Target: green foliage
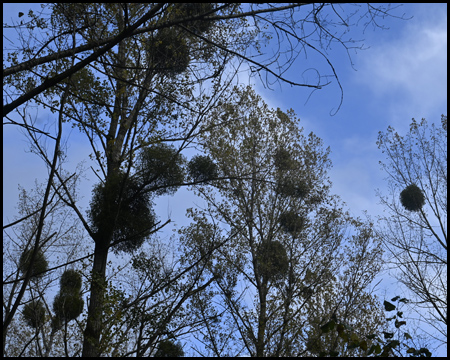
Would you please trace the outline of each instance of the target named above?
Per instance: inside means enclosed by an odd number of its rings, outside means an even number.
[[[218,286],[204,297],[205,304],[210,304],[212,310],[221,299],[233,300],[224,302],[224,311],[231,319],[236,319],[237,327],[246,329],[244,334],[233,334],[232,325],[221,322],[216,328],[229,336],[244,337],[240,346],[247,348],[252,356],[294,356],[301,353],[306,341],[313,343],[320,333],[319,325],[334,307],[349,314],[358,330],[373,329],[379,324],[380,312],[372,309],[373,299],[363,291],[377,269],[377,249],[372,250],[372,236],[358,236],[346,238],[342,230],[346,225],[362,231],[362,226],[339,210],[338,203],[329,192],[326,172],[330,164],[321,140],[313,135],[304,136],[293,111],[285,113],[271,109],[254,93],[253,89],[235,87],[232,92],[233,101],[217,107],[207,124],[211,131],[204,136],[205,151],[224,174],[230,175],[215,181],[217,191],[206,188],[203,192],[209,208],[198,213],[216,223],[224,222],[231,230],[223,235],[230,238],[226,245],[215,251],[210,272]],[[315,347],[316,355],[323,349],[332,349],[334,344],[327,338]],[[193,254],[201,254],[201,248],[181,238]],[[215,346],[217,337],[211,334],[206,336],[211,344]],[[359,351],[348,351],[340,342],[338,349],[352,355]],[[254,295],[249,299],[240,292],[244,288]],[[207,305],[197,308],[202,317]],[[364,279],[357,273],[358,269],[365,269]],[[217,119],[224,122],[227,126],[218,126]],[[350,242],[349,249],[342,245]],[[314,196],[316,203],[310,200]]]
[[[401,354],[402,349],[406,349],[406,353],[413,357],[431,357],[431,353],[428,349],[424,348],[417,350],[406,343],[394,338],[395,333],[387,331],[382,331],[378,334],[376,333],[363,336],[354,332],[353,328],[344,323],[339,322],[335,316],[330,321],[320,327],[322,334],[326,334],[336,330],[339,337],[346,343],[348,348],[360,348],[368,356],[382,357],[395,356],[397,352]],[[399,329],[401,326],[406,325],[406,321],[400,321],[397,319],[402,318],[403,312],[399,311],[393,316],[385,320],[390,321],[394,320],[395,329]],[[399,305],[395,305],[385,299],[383,303],[385,311],[389,312],[397,310]],[[391,299],[392,302],[403,303],[408,303],[407,299],[397,296]],[[320,356],[339,356],[339,353],[325,352],[321,351]],[[407,332],[402,333],[404,340],[409,340],[413,338]],[[315,343],[311,343],[310,346],[314,347]],[[371,345],[369,348],[368,344],[368,340]]]
[[[183,72],[187,69],[190,61],[190,45],[189,40],[192,36],[191,31],[197,34],[203,33],[209,30],[214,22],[201,19],[196,20],[186,21],[182,22],[182,27],[173,27],[160,29],[147,43],[147,58],[150,66],[160,73],[170,76],[174,76]],[[214,5],[209,3],[181,3],[174,4],[169,8],[167,20],[174,21],[210,13],[214,10]],[[189,30],[184,32],[183,27]]]
[[[173,147],[160,143],[146,148],[141,152],[137,166],[139,175],[142,183],[149,190],[156,195],[173,194],[184,180],[184,173],[182,165],[184,164],[184,159],[180,153]]]
[[[159,344],[157,352],[155,353],[155,357],[182,357],[184,356],[184,352],[182,347],[181,344],[180,344],[168,339],[164,340],[162,340]]]
[[[419,211],[423,206],[425,202],[425,198],[421,189],[415,184],[411,184],[404,189],[400,194],[400,199],[402,204],[407,210],[415,212]]]
[[[391,311],[395,310],[396,306],[391,303],[385,300],[383,304],[386,311]]]
[[[276,188],[276,192],[282,196],[287,197],[302,198],[306,197],[309,192],[309,188],[304,181],[299,181],[298,179],[294,179],[289,177],[280,176],[277,182]]]
[[[421,348],[417,350],[418,349],[413,348],[409,348],[406,352],[406,353],[410,354],[411,357],[431,357],[432,355],[432,353],[426,348]]]
[[[158,33],[147,42],[147,56],[149,63],[157,72],[166,74],[172,76],[179,74],[186,70],[189,64],[189,47],[186,40],[176,28],[166,28],[158,31]]]
[[[34,300],[24,306],[23,315],[27,324],[33,328],[37,328],[44,323],[46,310],[41,300],[36,301]]]
[[[125,173],[119,173],[114,176],[110,176],[105,184],[100,184],[94,188],[94,195],[91,202],[90,217],[94,230],[100,239],[110,239],[114,245],[113,249],[116,253],[122,251],[130,253],[139,248],[150,235],[155,223],[155,217],[151,206],[152,204],[150,199],[152,195],[173,194],[184,180],[183,157],[175,148],[162,144],[158,144],[146,148],[141,151],[137,164],[137,175],[133,177],[127,177]]]
[[[150,234],[155,222],[155,218],[151,206],[150,195],[142,191],[142,187],[135,178],[126,177],[122,172],[118,175],[110,178],[106,184],[100,184],[94,188],[89,215],[92,223],[92,228],[96,232],[99,239],[111,239],[111,242],[116,244],[112,247],[115,252],[132,252],[140,247],[144,241]]]
[[[55,313],[57,319],[68,322],[77,318],[83,311],[84,301],[80,295],[81,294],[60,293],[55,296],[53,304],[53,309]]]
[[[71,269],[67,269],[63,274],[61,277],[60,282],[61,289],[65,289],[73,291],[79,291],[81,290],[82,282],[81,276],[79,272],[75,270]]]
[[[387,180],[391,194],[387,196],[379,194],[381,202],[387,210],[386,215],[379,218],[377,232],[383,240],[385,246],[392,254],[392,266],[399,269],[395,273],[396,278],[414,294],[412,309],[427,323],[434,329],[433,337],[443,344],[447,344],[447,225],[447,163],[447,116],[442,115],[440,127],[437,123],[429,124],[425,118],[420,121],[413,119],[404,135],[397,132],[390,125],[385,132],[379,132],[377,144],[385,155],[387,162],[379,162],[388,175]],[[426,204],[431,211],[423,211]],[[425,311],[430,316],[423,317]]]
[[[195,181],[204,181],[213,179],[217,178],[218,174],[217,165],[211,160],[209,156],[196,155],[189,161],[188,165],[188,169],[190,177]]]
[[[276,240],[274,241],[265,241],[262,243],[260,245],[257,252],[257,266],[259,271],[262,276],[268,278],[266,279],[275,280],[286,275],[289,268],[289,259],[285,248],[282,243]]]
[[[295,160],[289,150],[282,147],[278,147],[273,156],[274,164],[277,172],[276,192],[285,197],[303,198],[307,196],[309,189],[307,185],[306,178],[300,180],[298,176],[301,172],[301,168],[299,162]],[[282,113],[278,108],[277,113],[278,117],[286,123],[289,119],[285,113]]]
[[[289,212],[282,213],[279,218],[279,222],[282,228],[285,232],[289,233],[293,236],[298,236],[298,235],[305,227],[305,218],[302,216],[293,211],[287,211]]]
[[[60,321],[55,321],[55,326],[61,321],[65,321],[67,322],[77,318],[83,310],[84,302],[81,295],[81,284],[82,286],[81,274],[75,270],[67,269],[60,278],[60,291],[55,297],[53,304],[53,309],[55,313],[55,318]]]
[[[278,148],[280,149],[277,149],[274,155],[274,163],[276,167],[279,171],[294,170],[296,166],[295,162],[291,157],[289,151],[283,148]]]
[[[48,263],[42,251],[38,250],[34,260],[31,275],[32,278],[35,277],[39,278],[43,276],[45,271],[48,269]],[[31,256],[34,249],[28,249],[23,252],[20,258],[19,263],[19,267],[20,271],[24,274],[26,273],[30,265]]]
[[[88,27],[93,25],[98,21],[99,11],[99,6],[97,5],[86,3],[58,3],[53,6],[52,18],[53,22],[58,22],[61,27],[61,30],[72,30],[74,27],[79,29]]]
[[[214,4],[208,3],[178,3],[174,4],[174,8],[173,13],[177,15],[177,18],[188,18],[206,14],[214,10]],[[213,22],[205,20],[195,20],[191,21],[183,22],[183,26],[196,33],[203,33],[209,30],[213,23]]]

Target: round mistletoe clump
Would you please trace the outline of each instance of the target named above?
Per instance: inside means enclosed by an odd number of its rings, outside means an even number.
[[[218,177],[217,165],[207,156],[197,155],[190,160],[188,164],[188,168],[189,174],[194,181],[204,181],[214,179]]]
[[[55,297],[53,305],[53,309],[57,318],[61,321],[65,321],[67,322],[77,318],[81,313],[83,311],[84,301],[81,296],[81,283],[82,285],[81,275],[75,270],[68,269],[63,274],[60,281],[60,292]]]
[[[67,269],[63,274],[61,277],[60,282],[61,289],[66,289],[70,291],[81,291],[82,281],[80,273],[75,270],[71,269]]]
[[[45,308],[42,302],[40,301],[31,301],[31,302],[27,304],[24,306],[23,315],[27,324],[33,328],[37,328],[38,326],[43,324],[45,319]]]
[[[289,266],[289,259],[287,255],[286,250],[283,245],[278,241],[271,241],[267,242],[263,242],[259,247],[257,254],[257,261],[260,273],[265,277],[274,280],[284,276],[288,270]]]
[[[186,39],[175,29],[169,28],[160,29],[155,36],[149,40],[147,45],[148,59],[157,72],[173,76],[181,73],[186,70],[189,64],[189,47]]]
[[[42,277],[48,268],[48,263],[43,252],[40,250],[38,250],[33,263],[31,277]],[[20,258],[19,263],[19,267],[20,271],[24,274],[26,273],[30,265],[31,256],[34,249],[28,249],[23,252]]]
[[[155,357],[182,357],[184,356],[184,352],[182,347],[180,343],[176,343],[168,339],[164,340],[162,340],[159,344],[158,349],[155,355]]]
[[[155,220],[149,193],[141,191],[141,185],[135,178],[127,178],[125,173],[120,173],[110,178],[106,184],[99,184],[94,189],[90,212],[89,214],[93,229],[99,238],[111,239],[111,243],[116,243],[112,250],[117,253],[122,251],[130,253],[139,248],[151,233]]]
[[[421,189],[415,184],[411,184],[404,189],[400,194],[400,199],[402,204],[405,208],[407,210],[416,212],[420,210],[423,206],[425,202],[425,198]]]
[[[299,235],[302,230],[304,229],[305,225],[305,218],[297,213],[292,211],[289,211],[280,215],[279,221],[282,229],[293,236],[295,236]]]

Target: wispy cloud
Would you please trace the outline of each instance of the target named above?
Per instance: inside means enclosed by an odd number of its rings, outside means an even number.
[[[370,56],[363,56],[357,81],[364,82],[373,91],[378,103],[382,97],[386,106],[390,108],[394,120],[401,121],[404,125],[406,116],[410,114],[416,117],[421,117],[430,113],[441,112],[445,110],[447,98],[447,19],[445,6],[428,8],[426,4],[422,4],[424,14],[419,13],[412,19],[407,21],[402,31],[397,33],[399,37],[395,39],[390,38],[388,43],[382,42],[373,46],[370,52]]]

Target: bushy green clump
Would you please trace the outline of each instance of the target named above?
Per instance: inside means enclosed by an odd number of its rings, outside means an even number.
[[[23,312],[22,312],[26,322],[28,325],[34,328],[37,328],[44,323],[45,319],[45,308],[43,304],[40,300],[38,301],[34,301],[34,300],[24,306]]]
[[[297,165],[295,161],[293,160],[289,151],[289,150],[282,148],[278,148],[275,153],[274,156],[274,165],[276,166],[277,170],[282,171],[294,170],[295,169]]]
[[[407,210],[416,212],[420,210],[423,206],[425,202],[425,198],[423,193],[421,189],[415,184],[411,184],[404,189],[400,194],[400,199],[402,204]]]
[[[280,215],[279,222],[283,230],[284,231],[294,236],[296,236],[304,229],[305,225],[305,221],[304,217],[292,211],[288,211]]]
[[[149,65],[159,73],[173,76],[181,73],[186,70],[189,64],[189,47],[185,38],[176,28],[165,28],[159,30],[156,35],[149,40],[147,44],[147,49]]]
[[[188,164],[188,169],[190,177],[195,181],[204,181],[214,179],[218,177],[217,165],[207,156],[197,155],[190,160]]]
[[[159,344],[157,352],[155,353],[155,357],[182,357],[184,356],[184,352],[182,347],[181,344],[180,344],[168,339],[164,340],[162,340]]]
[[[264,242],[260,244],[257,253],[257,265],[260,275],[267,278],[271,280],[275,280],[279,278],[284,276],[287,272],[289,268],[289,259],[287,255],[286,250],[280,242],[275,240],[275,241]]]
[[[38,250],[33,263],[31,275],[32,278],[35,277],[39,278],[43,276],[45,271],[48,269],[48,263],[43,252],[40,250]],[[21,272],[25,275],[30,265],[31,256],[34,249],[28,249],[23,252],[20,258],[19,263],[19,268]]]
[[[81,276],[76,270],[67,269],[63,274],[60,281],[60,291],[55,297],[53,304],[53,308],[55,315],[59,322],[65,321],[67,322],[75,319],[80,315],[83,310],[84,304],[81,294],[81,287],[82,283]]]
[[[155,222],[155,217],[151,205],[150,194],[142,191],[142,187],[136,179],[127,177],[122,172],[116,176],[110,178],[106,184],[100,184],[94,188],[92,201],[89,215],[92,223],[92,228],[97,235],[99,239],[110,239],[112,243],[116,243],[113,249],[116,253],[120,251],[131,252],[139,248],[150,234]]]
[[[82,313],[84,305],[84,300],[79,296],[67,294],[59,294],[55,296],[53,305],[53,309],[58,319],[68,322],[75,319]]]
[[[156,195],[173,194],[184,180],[184,174],[183,165],[185,161],[183,157],[176,148],[160,143],[148,147],[142,150],[139,157],[137,166],[141,185],[142,184]]]
[[[297,181],[290,178],[283,178],[281,176],[277,183],[276,192],[282,196],[285,197],[301,198],[305,198],[308,194],[310,190],[306,183]]]
[[[67,269],[63,274],[61,277],[60,282],[61,289],[67,289],[71,291],[81,291],[82,281],[80,273],[75,270],[71,269]]]

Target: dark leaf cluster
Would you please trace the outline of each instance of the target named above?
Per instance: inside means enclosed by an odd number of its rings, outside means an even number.
[[[185,71],[189,64],[189,47],[185,38],[175,28],[167,28],[161,30],[147,42],[147,54],[149,66],[155,69],[157,72],[172,76],[176,75]]]
[[[188,67],[190,62],[191,50],[190,41],[192,37],[191,33],[198,34],[204,33],[210,29],[214,22],[204,19],[205,16],[214,12],[214,8],[213,4],[207,3],[181,3],[172,5],[168,19],[173,21],[198,17],[198,19],[183,22],[180,27],[162,28],[147,41],[147,59],[149,67],[153,69],[158,73],[170,76],[175,76],[184,72]]]
[[[146,148],[141,152],[137,167],[140,181],[147,191],[149,191],[158,196],[165,194],[173,194],[184,181],[184,173],[183,169],[184,159],[178,150],[173,147],[160,143]]]
[[[274,155],[274,163],[278,171],[294,170],[296,166],[296,162],[292,159],[290,154],[288,150],[283,148],[278,148],[280,149],[277,149]]]
[[[305,225],[305,221],[304,217],[292,211],[288,211],[280,215],[279,220],[282,230],[294,236],[296,236],[304,229]]]
[[[68,269],[63,274],[60,280],[60,291],[55,297],[53,304],[53,309],[55,313],[55,325],[62,321],[66,321],[67,322],[75,319],[80,315],[83,310],[84,302],[81,295],[81,288],[82,282],[80,273],[74,270]]]
[[[184,352],[182,347],[181,344],[180,344],[168,339],[164,340],[162,340],[159,344],[157,352],[155,353],[155,357],[182,357],[184,356]]]
[[[411,184],[404,189],[400,194],[400,199],[402,204],[405,208],[407,210],[415,212],[419,211],[423,206],[425,202],[425,198],[421,189],[415,184]]]
[[[281,177],[281,175],[276,185],[276,192],[282,196],[287,197],[301,198],[305,198],[309,192],[309,186],[305,182],[301,182],[295,179],[288,177]]]
[[[24,306],[23,315],[27,324],[33,328],[37,328],[44,323],[45,317],[45,308],[41,300],[36,301],[34,300]]]
[[[284,276],[287,272],[289,268],[289,259],[285,248],[281,242],[274,240],[276,241],[265,241],[260,244],[257,253],[257,267],[261,275],[267,279],[274,280]]]
[[[135,178],[127,177],[122,172],[120,175],[110,178],[107,183],[98,185],[94,190],[94,194],[91,202],[90,217],[93,229],[97,235],[98,241],[102,241],[115,244],[112,249],[116,252],[122,251],[131,252],[140,247],[144,241],[150,234],[155,222],[155,217],[151,206],[150,195],[149,193],[142,191],[142,186]]]
[[[205,20],[204,17],[214,12],[214,4],[210,3],[178,3],[174,5],[173,12],[177,18],[192,18],[200,16],[200,18],[196,20],[191,20],[182,24],[189,30],[197,34],[203,33],[209,30],[214,22],[207,20]]]
[[[38,250],[33,263],[32,268],[31,277],[42,277],[44,273],[48,268],[48,263],[42,250]],[[19,263],[19,267],[20,271],[24,274],[26,273],[30,265],[31,256],[33,252],[33,249],[28,249],[23,252],[20,258]]]
[[[207,156],[197,155],[190,160],[188,164],[188,171],[191,178],[195,181],[204,181],[211,180],[217,178],[218,174],[217,165]]]

